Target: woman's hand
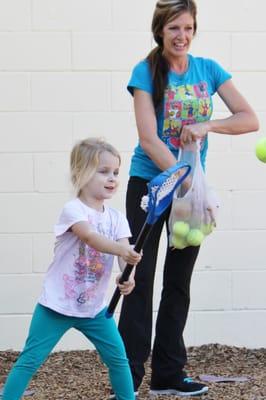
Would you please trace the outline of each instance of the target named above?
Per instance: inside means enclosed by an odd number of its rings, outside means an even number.
[[[186,145],[196,141],[197,140],[204,138],[207,134],[209,130],[209,121],[205,121],[207,122],[204,122],[188,125],[183,126],[180,137],[181,146],[183,147]]]
[[[116,283],[122,295],[126,295],[130,294],[133,290],[135,286],[135,281],[132,275],[131,277],[130,275],[129,279],[121,284],[120,282],[119,284],[119,279],[120,279],[122,274],[119,274],[116,279]]]

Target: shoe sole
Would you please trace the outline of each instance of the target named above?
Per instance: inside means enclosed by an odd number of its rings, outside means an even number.
[[[194,392],[181,392],[173,389],[157,390],[150,390],[149,394],[154,397],[161,395],[174,395],[182,397],[197,396],[204,394],[208,392],[208,387],[204,387],[204,388],[198,391]]]

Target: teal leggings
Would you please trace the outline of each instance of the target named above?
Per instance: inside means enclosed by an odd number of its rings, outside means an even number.
[[[24,348],[10,372],[4,387],[2,400],[20,400],[31,379],[38,369],[44,362],[54,347],[60,339],[70,328],[74,328],[81,332],[92,342],[109,370],[109,375],[112,387],[116,395],[117,400],[135,400],[131,374],[123,343],[113,318],[109,319],[105,318],[105,310],[102,311],[93,318],[83,318],[71,317],[60,314],[50,309],[38,304],[35,309],[31,323],[28,337]],[[90,398],[89,389],[88,387],[88,398]]]

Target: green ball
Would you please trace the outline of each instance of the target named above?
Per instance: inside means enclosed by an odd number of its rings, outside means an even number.
[[[189,224],[185,222],[181,221],[176,221],[173,226],[173,232],[175,236],[186,237],[190,229]]]
[[[186,238],[187,241],[189,245],[194,246],[199,246],[202,242],[204,238],[204,235],[201,230],[197,229],[191,229],[188,234]]]
[[[264,163],[266,163],[266,137],[263,137],[258,140],[256,144],[255,150],[257,158]]]
[[[207,223],[209,224],[202,224],[200,229],[201,231],[204,235],[208,235],[213,231],[214,227],[215,226],[211,223]]]
[[[188,244],[185,238],[179,237],[173,235],[171,240],[171,244],[175,249],[179,249],[181,250],[188,246]]]

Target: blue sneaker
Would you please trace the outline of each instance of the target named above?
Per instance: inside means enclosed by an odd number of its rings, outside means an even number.
[[[182,397],[197,396],[201,395],[208,392],[208,387],[203,384],[196,382],[193,381],[192,378],[185,377],[182,381],[178,381],[176,384],[172,385],[165,386],[161,385],[153,385],[150,390],[150,394],[153,396],[166,395],[174,395]]]

